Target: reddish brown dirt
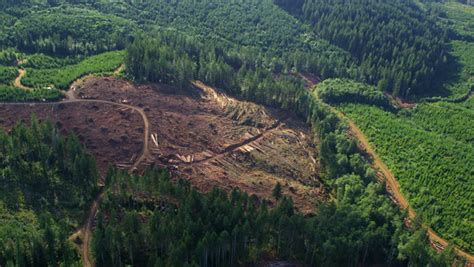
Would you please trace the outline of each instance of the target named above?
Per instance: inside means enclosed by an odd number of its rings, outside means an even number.
[[[98,99],[124,103],[143,108],[150,122],[150,134],[156,136],[158,145],[150,137],[150,147],[152,154],[146,162],[139,167],[142,171],[147,164],[170,168],[176,176],[188,178],[196,188],[206,192],[216,186],[228,190],[237,187],[251,194],[270,199],[272,190],[277,182],[282,183],[284,193],[292,197],[297,208],[302,212],[309,213],[313,211],[316,203],[326,198],[319,179],[319,165],[316,148],[312,144],[308,127],[294,117],[283,112],[230,98],[200,83],[186,91],[177,91],[173,88],[165,86],[135,86],[117,78],[91,78],[75,90],[76,98]]]
[[[320,77],[310,73],[298,73],[297,75],[305,81],[305,86],[308,90],[312,90],[314,87],[316,85],[321,82],[321,78]]]
[[[55,105],[43,104],[0,105],[0,127],[8,130],[20,120],[29,123],[30,118],[34,114],[41,120],[50,120],[60,126],[63,133],[68,133],[73,132],[78,135],[81,141],[86,147],[88,151],[96,157],[99,169],[102,175],[105,173],[109,164],[116,165],[122,163],[128,163],[133,164],[135,159],[131,160],[142,152],[143,144],[143,121],[140,115],[132,110],[106,104],[96,103],[76,102],[78,103],[60,103]]]
[[[315,149],[310,138],[309,129],[295,118],[280,111],[269,109],[250,103],[232,99],[199,82],[191,90],[178,92],[173,88],[162,86],[147,86],[135,87],[120,79],[87,77],[75,83],[65,95],[67,100],[57,103],[20,103],[0,104],[0,126],[8,130],[19,120],[28,121],[33,113],[41,120],[49,120],[58,124],[64,133],[75,132],[86,146],[97,158],[100,171],[103,175],[110,164],[129,170],[143,171],[146,166],[155,165],[171,169],[176,176],[188,178],[200,191],[208,191],[216,186],[229,190],[236,187],[264,198],[271,199],[271,192],[277,181],[283,185],[283,192],[294,199],[296,208],[305,213],[313,212],[316,202],[324,200],[326,196],[318,177],[319,164]],[[88,248],[92,226],[103,192],[93,203],[86,223],[70,239],[82,236],[84,243],[81,248],[85,266],[92,266]]]
[[[384,93],[384,94],[394,106],[400,109],[411,109],[416,107],[418,103],[410,102],[399,97],[395,97],[390,94],[391,93],[385,92]]]

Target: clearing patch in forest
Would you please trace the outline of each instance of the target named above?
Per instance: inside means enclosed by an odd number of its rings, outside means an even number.
[[[205,192],[210,190],[215,186],[228,190],[237,187],[249,193],[274,201],[271,195],[272,189],[278,181],[282,184],[283,192],[293,198],[296,207],[301,211],[307,213],[313,212],[317,202],[323,201],[326,197],[319,175],[319,164],[317,150],[311,139],[310,129],[302,122],[288,112],[269,108],[229,97],[214,89],[198,82],[190,89],[181,91],[169,86],[157,85],[135,86],[123,80],[109,77],[103,78],[98,77],[89,79],[75,90],[76,98],[95,99],[124,103],[143,108],[150,122],[150,141],[151,157],[138,168],[140,172],[147,166],[152,165],[169,168],[178,177],[186,177],[198,189]]]
[[[14,104],[0,104],[0,127],[9,131],[20,119],[28,123],[33,113],[41,120],[48,120],[58,125],[63,133],[74,132],[90,153],[95,156],[101,174],[105,174],[109,164],[116,165],[122,164],[126,161],[131,166],[134,162],[135,158],[140,155],[143,145],[143,121],[140,115],[132,110],[108,104],[98,103],[77,102],[71,103],[60,103]]]

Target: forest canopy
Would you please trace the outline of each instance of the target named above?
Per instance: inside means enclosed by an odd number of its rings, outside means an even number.
[[[1,46],[13,46],[24,52],[32,53],[36,53],[40,52],[56,56],[81,55],[91,55],[106,51],[124,49],[130,37],[137,29],[136,25],[132,22],[112,15],[105,16],[101,13],[90,9],[77,7],[64,6],[62,7],[47,8],[39,11],[35,10],[27,10],[17,17],[12,17],[2,12],[6,18],[10,18],[1,27],[0,41]],[[16,14],[16,10],[12,9],[11,12]]]
[[[437,25],[435,17],[419,8],[413,1],[371,0],[352,0],[348,1],[336,0],[307,0],[303,1],[277,0],[276,3],[287,9],[297,10],[297,17],[311,24],[314,32],[331,43],[349,52],[358,62],[360,69],[357,79],[377,85],[396,96],[407,97],[428,92],[435,86],[432,82],[437,75],[442,72],[447,62],[447,31]]]
[[[375,182],[367,184],[357,175],[349,175],[339,178],[337,185],[338,204],[322,205],[315,216],[305,218],[294,210],[292,200],[282,195],[276,207],[270,209],[265,199],[261,199],[236,189],[229,194],[216,188],[206,194],[199,193],[183,180],[173,183],[167,171],[149,170],[141,178],[114,171],[108,173],[109,189],[110,193],[103,202],[94,236],[93,252],[97,260],[97,266],[124,266],[128,264],[139,266],[151,265],[166,266],[184,266],[188,265],[211,266],[234,266],[254,263],[273,254],[280,259],[300,262],[313,266],[355,266],[359,263],[368,264],[381,260],[397,264],[407,260],[412,264],[424,264],[443,265],[452,258],[446,254],[435,255],[422,245],[415,251],[408,247],[421,244],[427,240],[423,232],[410,235],[402,231],[403,224],[398,210],[382,195],[383,187]]]
[[[78,224],[97,189],[98,175],[94,159],[86,152],[76,136],[61,137],[58,130],[52,123],[41,123],[33,116],[29,125],[19,122],[8,134],[0,129],[0,179],[1,183],[0,192],[0,266],[56,266],[60,264],[71,265],[81,262],[72,244],[67,241],[67,236]]]

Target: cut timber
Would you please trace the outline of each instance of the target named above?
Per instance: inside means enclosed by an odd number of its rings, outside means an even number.
[[[158,139],[158,135],[155,133],[156,134],[151,134],[151,138],[156,147],[159,147]]]
[[[228,171],[234,171],[239,173],[240,174],[244,173],[245,172],[245,168],[244,168],[238,164],[234,161],[226,157],[217,161]]]
[[[116,165],[118,167],[116,168],[125,169],[129,169],[131,166],[131,164],[125,163],[120,163]]]
[[[183,162],[188,163],[192,163],[194,160],[194,155],[184,156],[177,154],[176,153],[176,157]]]
[[[132,157],[131,157],[129,162],[131,163],[135,162],[135,160],[137,156],[137,154],[133,154]]]
[[[213,155],[214,154],[210,151],[208,150],[204,152],[203,151],[203,156],[206,157],[212,157]]]
[[[248,153],[254,150],[254,148],[250,145],[245,145],[237,149],[240,150],[241,152]]]
[[[260,143],[254,142],[256,143],[251,144],[252,147],[259,152],[263,154],[265,154],[265,152],[261,146],[260,147]]]
[[[213,88],[206,85],[199,81],[192,82],[197,88],[201,89],[205,96],[203,96],[204,99],[213,100],[217,102],[221,108],[223,108],[227,106],[236,102],[236,100],[218,92]]]
[[[254,137],[254,135],[253,135],[248,132],[246,134],[245,132],[244,139],[249,139]],[[260,130],[259,132],[258,130],[258,134],[261,134]]]

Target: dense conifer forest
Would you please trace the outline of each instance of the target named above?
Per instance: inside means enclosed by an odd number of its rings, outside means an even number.
[[[95,165],[95,160],[85,152],[77,137],[73,135],[62,137],[54,124],[39,122],[35,117],[27,124],[20,122],[7,134],[3,129],[0,133],[0,177],[1,181],[0,194],[0,265],[5,266],[56,266],[60,264],[71,265],[81,262],[73,246],[67,239],[70,233],[81,221],[90,202],[98,190],[97,185],[98,175]]]
[[[359,79],[379,86],[381,90],[389,91],[396,96],[406,97],[426,92],[436,85],[431,82],[444,69],[447,62],[446,36],[447,32],[436,24],[436,18],[430,14],[422,11],[414,2],[406,1],[379,1],[361,0],[347,1],[315,0],[299,1],[300,6],[296,10],[293,1],[281,1],[275,1],[282,6],[295,12],[297,16],[311,24],[313,31],[323,38],[351,53],[360,66]]]
[[[450,258],[449,254],[434,255],[432,251],[423,247],[424,237],[418,233],[409,236],[403,229],[400,213],[383,195],[383,188],[374,182],[366,182],[357,175],[346,175],[338,179],[336,186],[338,203],[320,206],[316,216],[307,219],[295,212],[291,199],[282,195],[276,208],[269,209],[265,201],[236,190],[228,194],[216,188],[206,195],[197,192],[185,181],[171,182],[168,173],[150,170],[141,178],[113,171],[109,171],[110,193],[103,203],[94,237],[93,250],[99,266],[120,266],[128,264],[139,266],[153,265],[164,266],[184,266],[188,265],[211,266],[236,266],[258,261],[273,254],[278,255],[279,259],[296,260],[306,263],[310,266],[355,266],[358,262],[368,264],[382,260],[397,265],[408,259],[413,264],[444,264]],[[414,244],[421,245],[420,250],[411,249]]]

